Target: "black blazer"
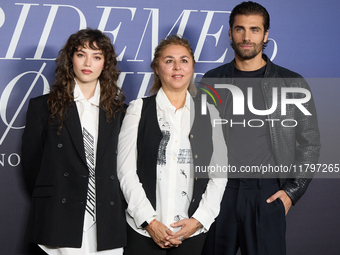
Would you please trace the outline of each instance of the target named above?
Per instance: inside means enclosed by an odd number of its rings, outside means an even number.
[[[48,94],[30,100],[27,113],[26,126],[22,139],[22,163],[25,179],[32,196],[32,200],[28,226],[26,236],[30,242],[59,247],[81,247],[88,181],[88,171],[84,149],[81,126],[75,102],[64,117],[65,123],[58,136],[57,132],[60,122],[50,124],[48,120],[50,113],[47,106]],[[99,126],[96,165],[96,196],[97,244],[98,250],[111,249],[126,246],[126,229],[125,210],[126,204],[121,193],[116,171],[116,161],[118,137],[124,113],[119,111],[108,123],[105,118],[105,110],[99,109]]]

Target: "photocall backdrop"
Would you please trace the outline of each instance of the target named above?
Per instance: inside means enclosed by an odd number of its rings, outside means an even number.
[[[0,213],[0,254],[29,254],[27,245],[23,239],[29,205],[29,201],[22,178],[21,157],[21,138],[25,123],[25,116],[29,99],[47,93],[54,80],[55,58],[69,36],[78,30],[86,27],[97,28],[103,31],[111,38],[117,52],[121,73],[119,83],[125,94],[128,102],[136,98],[146,95],[153,79],[150,67],[154,49],[160,40],[170,34],[178,33],[190,40],[196,60],[195,73],[196,77],[200,77],[207,71],[233,59],[234,53],[229,44],[228,29],[229,12],[241,1],[229,0],[174,0],[170,1],[140,0],[119,1],[115,0],[80,1],[72,0],[0,0],[0,7],[0,193],[1,198]],[[317,109],[322,142],[320,162],[327,165],[339,164],[340,123],[339,50],[339,14],[340,2],[336,0],[319,1],[315,0],[258,0],[267,9],[271,15],[270,41],[265,52],[275,63],[299,73],[308,79],[313,93]],[[298,254],[338,254],[340,249],[338,238],[340,226],[340,174],[326,175],[318,173],[303,198],[292,208],[287,216],[287,239],[288,255]]]

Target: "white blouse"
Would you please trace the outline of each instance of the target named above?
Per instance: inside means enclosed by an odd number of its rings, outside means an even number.
[[[119,137],[118,150],[118,163],[117,172],[123,193],[128,204],[126,216],[128,224],[137,232],[145,236],[150,237],[147,231],[141,228],[141,224],[146,220],[150,221],[154,218],[161,222],[175,232],[179,230],[171,228],[170,224],[189,217],[188,216],[188,210],[193,193],[193,163],[189,138],[189,133],[191,129],[192,123],[190,116],[190,105],[193,104],[193,99],[187,91],[185,106],[177,110],[170,102],[161,87],[156,96],[157,116],[160,129],[163,135],[159,148],[157,162],[156,199],[156,211],[152,206],[146,195],[137,175],[137,135],[143,102],[142,98],[131,102],[128,108],[124,119]],[[203,195],[198,208],[192,217],[198,220],[204,227],[196,231],[195,235],[208,230],[210,226],[219,212],[220,204],[224,191],[227,180],[226,178],[212,178],[215,176],[211,174],[206,191]],[[213,142],[214,148],[218,145],[221,150],[219,154],[214,151],[211,164],[227,165],[227,152],[221,128],[213,128]],[[212,119],[218,118],[218,113],[216,109],[210,105],[207,105]]]

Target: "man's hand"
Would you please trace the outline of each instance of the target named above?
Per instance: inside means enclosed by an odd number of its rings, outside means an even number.
[[[156,220],[151,224],[146,228],[146,229],[156,244],[162,248],[166,249],[169,248],[174,247],[178,247],[178,245],[182,243],[179,239],[174,239],[170,241],[166,239],[168,238],[166,237],[172,236],[176,233],[173,232],[162,223]]]
[[[288,212],[292,205],[292,201],[288,195],[287,195],[285,191],[281,190],[280,190],[274,194],[265,201],[268,203],[270,203],[274,201],[279,198],[283,202],[285,210],[285,214],[286,216]]]
[[[171,227],[176,228],[181,227],[181,230],[180,230],[173,235],[167,237],[167,241],[168,239],[169,241],[172,242],[175,240],[182,241],[188,238],[199,229],[203,226],[202,225],[199,221],[194,218],[189,218],[191,219],[184,219],[177,222],[171,224]]]

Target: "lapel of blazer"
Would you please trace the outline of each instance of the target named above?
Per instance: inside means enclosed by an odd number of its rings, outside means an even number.
[[[99,121],[98,136],[97,149],[97,153],[96,162],[100,162],[99,161],[103,154],[106,148],[108,143],[111,139],[110,140],[112,126],[114,121],[112,117],[110,123],[106,121],[106,112],[102,109],[100,107],[99,112]]]
[[[72,102],[72,107],[71,105],[70,110],[68,113],[65,117],[65,125],[75,146],[77,151],[84,162],[86,165],[86,159],[83,142],[83,138],[80,120],[77,108],[75,102]]]

